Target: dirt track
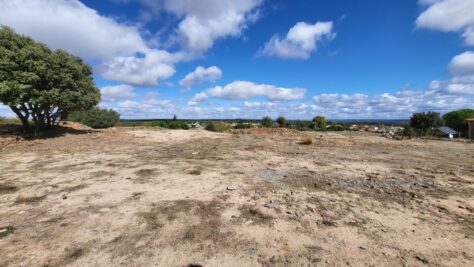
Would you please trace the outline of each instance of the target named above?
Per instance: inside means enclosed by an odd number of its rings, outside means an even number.
[[[317,141],[312,145],[299,145],[300,134],[216,134],[204,131],[132,130],[119,129],[85,134],[71,134],[43,140],[2,143],[0,150],[0,266],[185,266],[196,264],[207,266],[281,266],[285,265],[340,266],[474,266],[474,144],[443,141],[391,140],[366,133],[310,133]]]

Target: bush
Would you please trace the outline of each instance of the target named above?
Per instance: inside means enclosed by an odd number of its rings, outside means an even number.
[[[231,128],[230,124],[223,122],[218,121],[216,122],[210,122],[206,125],[205,129],[209,131],[216,132],[224,132],[230,129]]]
[[[274,122],[273,121],[270,117],[267,116],[262,118],[261,124],[263,127],[270,128],[274,126]]]
[[[188,123],[176,121],[172,120],[174,121],[147,121],[142,124],[142,126],[147,127],[158,127],[170,129],[185,129],[185,130],[189,129]]]
[[[248,129],[253,128],[253,125],[250,123],[239,123],[235,125],[234,128],[235,129]]]
[[[408,125],[404,126],[404,127],[402,131],[402,135],[406,137],[413,138],[416,134],[416,132],[414,128]]]
[[[277,122],[279,127],[282,128],[287,126],[288,124],[288,123],[285,117],[281,116],[277,118],[276,122]]]
[[[95,108],[85,111],[81,111],[73,112],[68,116],[68,120],[80,123],[96,129],[107,128],[112,127],[118,124],[120,119],[120,115],[116,111],[97,108]]]

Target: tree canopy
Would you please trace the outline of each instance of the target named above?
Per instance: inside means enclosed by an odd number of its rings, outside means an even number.
[[[312,121],[314,124],[315,128],[320,129],[326,129],[327,127],[327,122],[325,117],[321,116],[315,116]]]
[[[462,135],[467,136],[467,134],[469,127],[467,121],[464,121],[468,118],[474,118],[474,109],[460,109],[462,110],[452,111],[443,115],[443,118],[447,126],[448,126],[452,128],[457,131],[462,133]]]
[[[56,125],[72,111],[92,109],[100,100],[100,93],[93,81],[91,68],[80,59],[62,50],[50,50],[46,45],[39,43],[28,37],[16,33],[8,27],[1,27],[0,32],[0,101],[11,108],[22,122],[23,127],[27,131],[34,129],[36,133],[40,130]]]
[[[268,127],[266,128],[272,127],[274,126],[274,122],[273,121],[270,117],[266,116],[262,118],[261,123],[261,125],[264,127]]]
[[[289,124],[288,123],[285,117],[281,116],[279,116],[276,121],[278,124],[278,125],[280,128],[285,127]]]
[[[422,136],[428,132],[428,131],[435,127],[441,126],[443,123],[439,113],[435,112],[421,112],[417,113],[414,113],[410,119],[410,126],[418,130]]]

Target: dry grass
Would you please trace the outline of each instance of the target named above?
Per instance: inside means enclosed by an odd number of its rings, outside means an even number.
[[[46,195],[42,195],[44,196],[30,196],[28,197],[18,196],[16,200],[15,201],[16,204],[35,204],[41,201],[46,198]]]
[[[300,144],[305,145],[310,145],[314,143],[314,141],[313,137],[309,136],[305,136],[301,139]]]
[[[0,184],[0,194],[5,194],[14,192],[18,190],[19,189],[15,186],[10,184]]]

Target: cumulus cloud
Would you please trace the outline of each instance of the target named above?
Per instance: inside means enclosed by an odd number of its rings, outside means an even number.
[[[244,29],[258,18],[258,13],[256,9],[264,0],[242,0],[238,1],[232,0],[222,0],[218,1],[210,0],[203,0],[199,1],[189,0],[165,0],[164,5],[164,9],[182,18],[177,29],[178,34],[182,37],[187,48],[192,51],[201,52],[211,48],[216,39],[231,36],[239,36]]]
[[[374,117],[399,118],[408,118],[413,112],[428,111],[435,111],[443,113],[457,109],[472,106],[473,102],[473,98],[462,94],[458,93],[451,83],[436,82],[432,82],[427,90],[402,90],[393,94],[385,93],[373,96],[369,96],[364,94],[322,94],[313,96],[313,104],[310,109],[313,111],[330,117],[341,118],[370,118]]]
[[[201,66],[198,66],[193,72],[189,73],[180,81],[180,85],[189,90],[192,86],[201,85],[207,82],[215,82],[222,78],[222,70],[220,69],[216,66],[212,66],[208,68],[205,68]]]
[[[118,55],[127,55],[147,48],[144,41],[135,27],[120,24],[114,20],[100,15],[94,10],[87,7],[79,1],[51,0],[34,1],[24,0],[0,0],[0,24],[9,26],[13,28],[18,32],[30,36],[36,40],[40,41],[55,49],[61,48],[82,57],[86,59],[110,59]]]
[[[109,86],[107,86],[100,88],[102,99],[102,101],[115,101],[121,99],[129,99],[135,96],[134,90],[133,86],[121,84],[123,85]]]
[[[468,51],[454,57],[449,64],[449,68],[453,73],[458,74],[474,73],[474,52],[472,51]]]
[[[114,80],[140,86],[156,85],[158,80],[167,79],[175,73],[173,64],[181,59],[181,54],[175,55],[162,50],[149,48],[141,36],[137,27],[120,23],[113,19],[100,15],[94,10],[86,6],[77,0],[45,0],[39,1],[17,0],[0,0],[0,24],[12,27],[15,31],[30,36],[54,49],[61,48],[85,59],[101,63],[96,70],[105,79]]]
[[[332,39],[336,36],[333,32],[333,22],[317,22],[314,24],[310,24],[303,22],[299,22],[290,29],[284,38],[277,36],[272,37],[264,46],[264,47],[259,53],[264,55],[292,59],[308,59],[313,51],[317,49],[317,43],[325,39]]]
[[[474,1],[470,0],[440,0],[436,1],[430,0],[424,0],[420,3],[428,7],[417,19],[416,23],[417,27],[443,31],[448,32],[461,32],[466,44],[470,45],[474,45],[474,16],[472,10],[474,10]]]
[[[163,50],[147,50],[147,53],[140,56],[116,57],[109,61],[104,62],[97,68],[102,77],[105,79],[118,81],[138,86],[152,86],[157,85],[157,80],[164,80],[170,78],[175,72],[174,63],[178,62],[180,58],[179,55],[169,53]]]
[[[303,98],[307,90],[303,88],[287,88],[277,87],[273,85],[261,84],[245,81],[235,81],[224,86],[217,86],[206,90],[200,93],[196,94],[189,104],[192,105],[205,100],[210,97],[231,100],[239,100],[248,99],[260,96],[264,97],[271,101],[276,101],[297,100]]]

